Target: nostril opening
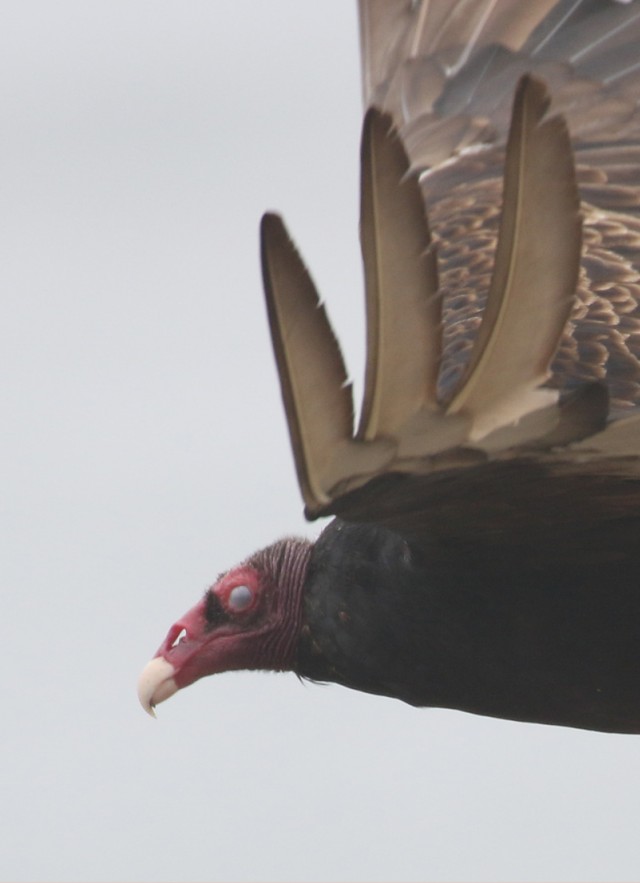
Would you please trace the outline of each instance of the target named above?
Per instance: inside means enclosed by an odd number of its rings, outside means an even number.
[[[182,628],[177,635],[171,644],[171,648],[175,647],[179,644],[186,640],[187,636],[187,632],[185,628]]]

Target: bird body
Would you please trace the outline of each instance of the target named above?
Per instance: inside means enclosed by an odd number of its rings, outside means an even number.
[[[357,425],[340,349],[311,279],[279,216],[267,214],[261,226],[261,252],[268,317],[299,484],[308,517],[335,516],[316,542],[282,539],[221,576],[197,605],[176,623],[140,679],[139,693],[146,710],[204,675],[240,668],[282,670],[423,706],[439,706],[510,719],[618,732],[640,732],[640,123],[637,48],[640,37],[640,0],[534,0],[526,4],[502,0],[359,0],[366,112],[361,149],[361,243],[365,273],[367,338],[364,396]]]
[[[427,554],[417,552],[401,536],[385,528],[349,524],[336,519],[322,534],[312,551],[304,594],[304,621],[295,668],[299,675],[401,700],[416,706],[446,707],[508,719],[623,732],[640,732],[640,664],[637,641],[640,624],[640,601],[637,584],[640,551],[617,563],[615,584],[611,582],[612,562],[600,554],[601,545],[612,537],[565,536],[566,544],[576,543],[576,554],[567,558],[567,547],[559,543],[510,548],[494,555],[482,544],[451,547],[434,541]],[[622,538],[617,524],[615,542],[637,541],[640,524],[636,519]]]

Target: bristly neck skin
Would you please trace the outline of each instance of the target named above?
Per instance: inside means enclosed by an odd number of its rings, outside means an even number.
[[[270,621],[274,626],[263,630],[260,641],[259,659],[254,668],[278,671],[288,671],[294,667],[303,614],[303,592],[308,565],[313,547],[310,541],[300,538],[285,538],[254,554],[247,563],[257,569],[267,581],[265,589],[270,596]]]
[[[298,675],[319,681],[333,681],[359,690],[393,697],[417,706],[448,707],[501,718],[628,733],[640,732],[640,592],[637,587],[640,570],[640,528],[634,519],[573,536],[548,534],[542,547],[540,536],[532,546],[482,548],[481,544],[448,547],[435,543],[428,555],[420,556],[400,536],[384,528],[350,524],[335,519],[318,539],[310,559],[305,583],[304,616],[295,669]],[[634,561],[628,558],[632,535],[638,548]],[[626,557],[614,552],[626,548]]]

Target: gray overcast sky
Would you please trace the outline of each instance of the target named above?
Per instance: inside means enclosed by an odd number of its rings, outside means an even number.
[[[317,534],[318,527],[303,522],[267,334],[257,256],[257,223],[265,208],[282,209],[326,299],[360,390],[363,314],[357,238],[357,146],[361,116],[355,5],[349,0],[191,0],[187,3],[152,0],[6,0],[0,34],[0,409],[2,610],[3,638],[0,877],[5,880],[336,880],[636,880],[640,871],[640,739],[501,722],[440,710],[423,710],[333,687],[302,686],[293,675],[231,674],[199,682],[161,707],[157,723],[143,713],[134,694],[137,676],[173,621],[196,601],[218,572],[284,533]]]

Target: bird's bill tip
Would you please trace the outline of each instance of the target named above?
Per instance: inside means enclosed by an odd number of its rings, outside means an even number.
[[[142,706],[149,715],[156,718],[155,706],[169,698],[179,689],[174,679],[175,667],[161,656],[157,656],[146,665],[139,676],[138,685],[138,697]]]

